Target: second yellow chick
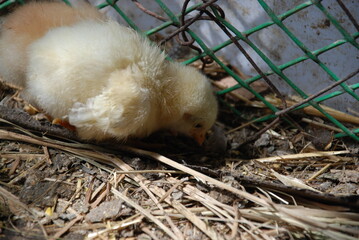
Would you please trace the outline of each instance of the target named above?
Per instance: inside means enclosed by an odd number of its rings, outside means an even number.
[[[32,42],[43,36],[51,29],[56,27],[70,25],[85,19],[91,19],[106,20],[105,16],[98,11],[97,9],[82,1],[78,1],[77,6],[73,8],[68,6],[62,2],[32,2],[22,6],[15,10],[15,12],[6,17],[1,27],[0,42],[0,74],[6,81],[14,84],[20,87],[24,87],[25,83],[25,69],[27,65],[27,48]]]

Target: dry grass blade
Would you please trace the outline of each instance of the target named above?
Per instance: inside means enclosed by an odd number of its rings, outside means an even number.
[[[204,222],[201,220],[194,214],[190,211],[183,205],[178,202],[179,201],[173,200],[172,201],[172,205],[175,209],[181,213],[196,226],[201,230],[209,237],[212,239],[225,239],[221,236]]]
[[[156,186],[151,186],[150,189],[158,196],[165,201],[190,221],[196,226],[211,239],[224,239],[223,237],[219,235],[209,226],[198,217],[181,203],[179,201],[169,198],[171,197],[166,196],[166,192],[162,189]]]
[[[145,216],[156,224],[169,236],[173,239],[178,239],[178,237],[167,227],[160,221],[150,213],[139,205],[133,201],[129,198],[122,194],[122,193],[115,189],[111,189],[112,193],[116,196],[124,201],[128,204],[130,205],[140,212]]]
[[[235,212],[232,206],[229,206],[224,204],[209,196],[203,192],[189,185],[186,185],[183,189],[183,190],[188,196],[188,197],[200,202],[213,212],[213,213],[221,218],[226,218],[226,221],[233,221],[234,223]]]
[[[358,239],[347,234],[352,234],[358,236],[359,232],[358,230],[354,230],[339,226],[341,219],[337,219],[337,213],[332,214],[328,214],[325,210],[317,210],[316,213],[322,212],[323,214],[327,213],[327,218],[329,217],[331,218],[331,222],[328,218],[327,222],[323,221],[318,221],[319,219],[314,217],[310,209],[300,207],[293,207],[291,208],[287,207],[283,208],[282,206],[276,206],[277,210],[282,213],[282,219],[287,222],[298,225],[303,225],[303,228],[310,229],[314,231],[319,231],[326,235],[330,237],[334,234],[341,237],[337,239]],[[355,214],[353,217],[354,219],[358,219],[359,215]],[[305,209],[306,211],[302,210]]]
[[[278,173],[273,170],[271,170],[271,171],[277,179],[281,181],[284,185],[293,187],[302,189],[306,189],[317,192],[321,192],[307,185],[298,179],[289,177]]]
[[[132,216],[128,219],[126,219],[122,221],[119,223],[117,223],[109,228],[95,232],[88,234],[86,239],[88,239],[88,240],[101,238],[101,235],[112,231],[116,231],[124,228],[141,222],[143,218],[143,216],[137,216],[137,218],[133,220],[132,220],[134,216]]]
[[[292,160],[305,158],[316,157],[321,157],[339,155],[344,154],[348,154],[351,152],[348,150],[343,150],[341,151],[321,151],[309,153],[290,154],[286,155],[270,157],[265,158],[251,159],[253,160],[261,162],[272,162],[279,161]]]

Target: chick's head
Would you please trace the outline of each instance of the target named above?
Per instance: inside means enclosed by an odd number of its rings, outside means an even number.
[[[178,99],[177,97],[180,118],[170,126],[170,131],[181,133],[193,137],[200,145],[204,142],[207,131],[212,127],[216,119],[218,111],[218,107],[216,99],[214,95],[212,87],[209,80],[202,74],[194,68],[189,66],[184,66],[177,64],[173,64],[172,71],[176,82]]]

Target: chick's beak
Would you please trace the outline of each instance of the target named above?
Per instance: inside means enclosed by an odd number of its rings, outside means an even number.
[[[205,140],[205,133],[203,132],[195,132],[190,135],[196,140],[199,145],[202,145]]]

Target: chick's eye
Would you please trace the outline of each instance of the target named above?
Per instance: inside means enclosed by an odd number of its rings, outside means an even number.
[[[201,128],[204,126],[202,124],[198,123],[199,124],[195,124],[194,127],[194,128],[198,128],[196,129]]]

